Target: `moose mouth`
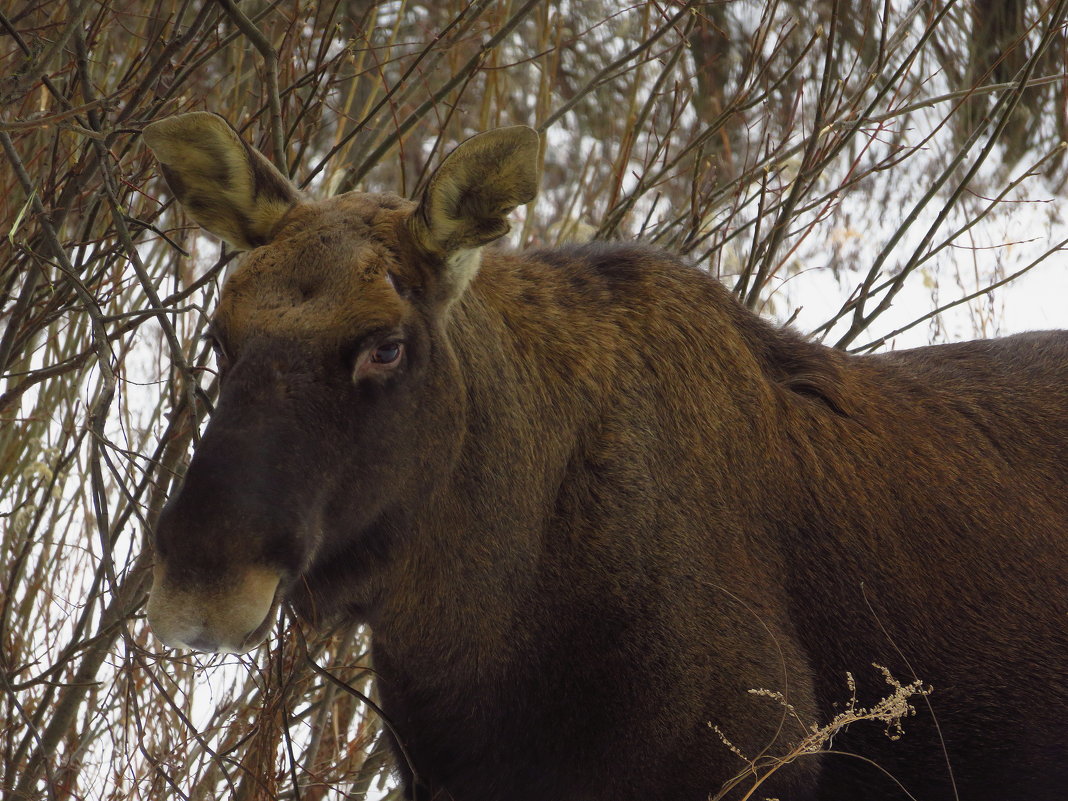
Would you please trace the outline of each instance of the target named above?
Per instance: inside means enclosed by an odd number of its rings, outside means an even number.
[[[281,573],[262,567],[248,567],[241,575],[217,581],[206,587],[175,582],[163,566],[156,565],[147,610],[148,621],[156,637],[169,647],[188,649],[211,653],[244,653],[262,642],[269,631],[284,593]]]

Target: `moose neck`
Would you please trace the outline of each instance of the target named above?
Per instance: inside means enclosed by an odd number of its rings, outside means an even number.
[[[439,660],[443,653],[486,671],[488,654],[499,660],[511,651],[511,637],[536,584],[546,534],[554,514],[555,499],[583,430],[594,420],[603,401],[591,333],[589,309],[575,308],[570,315],[545,314],[555,288],[537,286],[546,276],[524,275],[521,265],[506,258],[484,260],[482,274],[465,296],[450,309],[445,333],[451,357],[456,359],[465,409],[465,422],[460,457],[423,509],[404,515],[404,547],[383,581],[380,609],[370,617],[378,653],[388,648],[413,671],[420,655]]]
[[[567,500],[564,487],[593,462],[604,461],[612,481],[633,483],[638,507],[641,495],[653,493],[655,464],[684,466],[695,456],[677,451],[687,445],[633,430],[633,419],[672,418],[680,414],[674,394],[694,373],[759,376],[760,369],[731,370],[731,365],[756,359],[731,316],[742,315],[761,331],[772,330],[740,308],[721,286],[707,277],[696,288],[713,299],[716,314],[695,314],[693,274],[677,279],[678,266],[649,264],[643,249],[607,246],[598,262],[596,246],[563,261],[558,252],[485,257],[480,277],[452,311],[447,330],[466,392],[466,424],[461,458],[432,500],[409,524],[418,529],[405,536],[408,546],[383,583],[383,604],[371,621],[378,651],[395,652],[397,662],[416,672],[421,656],[439,664],[443,653],[480,672],[524,658],[516,633],[530,627],[535,593],[550,580],[568,586],[567,562],[556,557],[562,548],[583,547],[568,541],[590,512]],[[741,462],[767,450],[753,444],[770,424],[772,397],[766,382],[707,378],[700,381],[700,404],[710,411],[711,441],[722,441],[722,454],[703,450],[700,458],[724,467],[705,480],[711,490],[736,494],[754,491],[737,483]],[[600,542],[597,547],[640,553],[640,542]],[[634,470],[618,466],[628,449],[636,460]],[[637,405],[647,409],[643,418],[629,416]],[[652,536],[635,528],[628,539]]]
[[[609,760],[616,733],[644,715],[656,719],[681,698],[655,702],[643,678],[672,665],[674,642],[664,631],[692,626],[704,632],[700,651],[686,657],[718,677],[710,659],[759,658],[768,667],[755,686],[780,686],[781,644],[787,641],[784,558],[767,529],[779,515],[773,507],[797,479],[771,445],[775,431],[781,436],[795,394],[784,388],[782,371],[810,377],[805,392],[817,392],[836,356],[756,319],[712,278],[634,246],[605,245],[485,259],[482,273],[452,311],[446,334],[466,399],[464,438],[455,468],[402,534],[405,545],[383,578],[381,601],[370,618],[382,704],[417,766],[458,797],[499,797],[498,790],[474,791],[485,778],[479,766],[529,757],[524,765],[553,765],[552,775],[518,776],[512,797],[546,798],[562,795],[552,781],[581,783],[587,774],[577,756],[585,747],[610,749],[585,757]],[[564,718],[574,723],[570,740],[536,737]],[[715,711],[729,719],[753,711],[724,707]],[[661,675],[663,685],[683,687],[682,675]],[[798,397],[798,404],[820,409],[820,402]],[[703,718],[695,738],[709,736]],[[716,617],[700,616],[715,605]]]

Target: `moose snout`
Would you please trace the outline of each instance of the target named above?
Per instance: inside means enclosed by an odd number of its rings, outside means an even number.
[[[165,565],[156,565],[147,610],[148,622],[155,636],[167,646],[209,652],[244,653],[263,641],[270,626],[270,616],[282,577],[278,572],[266,567],[255,566],[245,567],[231,576],[221,577],[205,587],[179,581],[169,574]]]

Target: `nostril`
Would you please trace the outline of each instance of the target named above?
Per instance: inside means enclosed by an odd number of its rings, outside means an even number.
[[[203,635],[191,639],[186,643],[189,648],[199,651],[209,653],[216,653],[219,646],[219,642],[212,638]]]
[[[156,524],[150,533],[149,540],[154,551],[159,560],[167,558],[170,550],[168,533],[172,514],[171,510],[172,502],[168,502],[164,507]]]

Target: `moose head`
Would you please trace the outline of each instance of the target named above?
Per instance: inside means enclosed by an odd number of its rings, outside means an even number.
[[[310,201],[260,153],[243,142],[226,120],[211,113],[189,113],[148,125],[142,136],[161,163],[171,192],[195,221],[246,255],[227,282],[209,329],[222,381],[217,408],[200,441],[182,489],[163,510],[155,535],[156,562],[147,618],[164,643],[210,651],[242,652],[261,642],[270,624],[272,606],[293,588],[317,612],[329,605],[328,593],[301,595],[300,579],[311,572],[335,575],[339,561],[361,538],[360,552],[380,555],[395,543],[375,540],[375,521],[392,507],[411,506],[427,496],[455,458],[464,429],[465,404],[447,331],[452,306],[478,274],[481,248],[509,231],[508,213],[536,196],[539,138],[531,128],[516,126],[487,132],[463,142],[440,165],[417,204],[394,196],[351,193],[321,201]],[[349,564],[350,604],[370,604],[375,591],[372,565]]]

